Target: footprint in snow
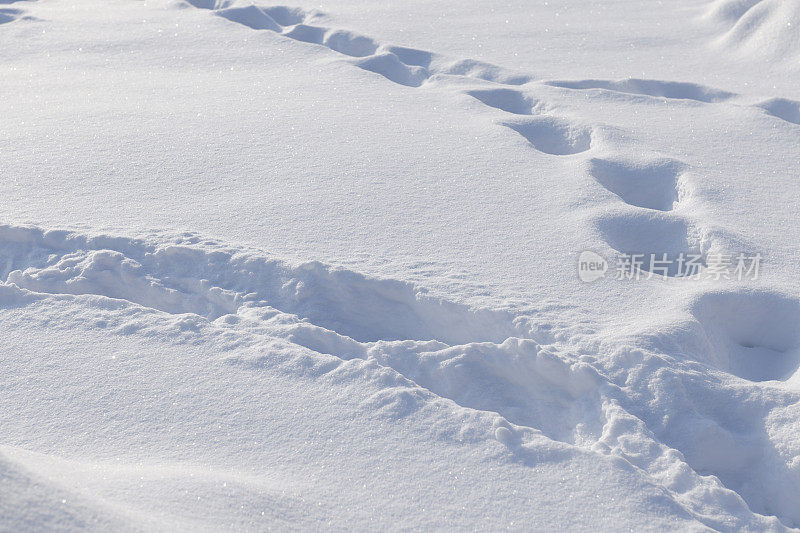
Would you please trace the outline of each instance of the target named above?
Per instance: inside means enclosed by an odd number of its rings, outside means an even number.
[[[559,117],[548,115],[540,115],[529,119],[504,122],[503,125],[515,131],[527,140],[536,150],[553,155],[571,155],[587,151],[591,148],[592,132],[590,128],[580,125]]]
[[[781,294],[762,291],[742,291],[732,292],[721,291],[703,294],[692,305],[691,314],[699,324],[703,342],[697,344],[707,348],[701,353],[696,353],[695,357],[705,363],[744,379],[757,382],[775,380],[785,381],[797,374],[800,364],[800,302]]]
[[[615,250],[623,254],[642,254],[645,259],[640,267],[642,271],[651,272],[649,258],[653,255],[657,260],[665,255],[670,262],[666,271],[666,277],[675,277],[685,274],[679,271],[679,265],[675,259],[681,254],[695,254],[702,257],[702,252],[692,235],[691,226],[687,220],[676,215],[655,210],[639,210],[602,216],[595,221],[595,226],[607,244]],[[699,265],[704,266],[704,261]]]
[[[633,206],[663,211],[672,210],[679,198],[678,191],[678,181],[685,167],[683,163],[669,159],[663,159],[645,162],[630,161],[622,159],[606,159],[594,158],[589,161],[589,173],[605,188],[616,195],[628,204]]]
[[[503,126],[511,129],[525,138],[536,150],[553,155],[570,155],[583,152],[591,148],[592,134],[590,128],[573,123],[563,118],[543,113],[544,105],[521,91],[505,88],[469,90],[465,92],[485,105],[511,114],[523,116],[537,115],[532,118],[522,118],[501,122]]]
[[[486,105],[509,113],[520,115],[529,115],[533,114],[535,108],[540,107],[540,103],[531,98],[521,91],[505,88],[490,89],[472,90],[465,93]]]
[[[758,104],[757,107],[763,109],[767,114],[782,120],[796,125],[800,125],[800,102],[782,98],[772,98]]]

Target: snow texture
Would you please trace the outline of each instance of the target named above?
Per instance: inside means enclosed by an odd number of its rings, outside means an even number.
[[[283,6],[236,0],[0,0],[0,66],[7,92],[1,102],[0,332],[3,374],[0,387],[0,531],[537,530],[787,531],[800,529],[800,291],[797,286],[800,197],[800,1],[784,0],[514,2],[468,6],[453,0],[380,4],[350,0]],[[610,260],[622,253],[695,255],[702,275],[713,273],[720,257],[745,253],[763,258],[760,277],[742,280],[686,276],[674,265],[663,271],[642,264],[635,279],[580,280],[575,265],[582,250]]]

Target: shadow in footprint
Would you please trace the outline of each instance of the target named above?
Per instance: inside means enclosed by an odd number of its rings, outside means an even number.
[[[398,46],[388,46],[384,49],[390,53],[394,54],[403,63],[410,66],[416,66],[424,68],[428,68],[430,66],[433,59],[433,54],[427,51],[421,50]]]
[[[641,255],[643,260],[639,266],[640,270],[673,277],[685,275],[685,271],[676,259],[682,254],[701,255],[699,247],[691,243],[689,226],[683,218],[670,214],[656,211],[635,212],[605,216],[596,220],[595,224],[604,239],[610,247],[623,254],[634,254]],[[661,265],[658,271],[652,266],[651,257],[658,261],[666,256],[668,263]]]
[[[405,65],[394,53],[388,53],[377,54],[359,61],[355,65],[365,70],[379,74],[391,81],[398,84],[411,87],[419,87],[429,76],[428,70],[422,67]]]
[[[0,11],[0,24],[9,23],[19,19],[26,20],[36,20],[34,17],[24,16],[24,12],[22,10],[11,8],[2,8]]]
[[[509,113],[521,115],[531,115],[536,102],[519,91],[511,89],[501,89],[476,90],[468,91],[467,94],[477,99],[486,105]]]
[[[282,29],[273,19],[257,6],[251,5],[246,7],[235,7],[222,9],[216,12],[218,16],[256,30],[268,30],[280,32]]]
[[[230,7],[234,3],[230,0],[184,0],[189,4],[195,8],[211,10],[220,9],[224,9]]]
[[[749,291],[725,292],[720,291],[701,295],[692,306],[691,313],[700,325],[705,337],[707,353],[699,357],[705,362],[721,370],[751,381],[785,380],[795,374],[800,366],[800,302],[777,293]]]
[[[315,44],[323,44],[325,36],[325,29],[323,28],[302,24],[298,24],[284,31],[285,36],[298,41]]]
[[[729,24],[732,27],[744,15],[751,9],[763,0],[715,0],[711,4],[706,16],[720,22]]]
[[[792,100],[780,98],[773,98],[756,105],[764,110],[767,114],[793,124],[800,125],[800,102]]]
[[[291,26],[302,23],[308,18],[308,14],[303,10],[299,8],[294,8],[283,6],[262,7],[264,12],[268,14],[273,20],[282,26]]]
[[[591,129],[573,124],[563,119],[552,116],[541,115],[524,121],[502,123],[521,135],[536,149],[542,152],[553,155],[569,155],[587,151],[591,146]]]
[[[677,186],[677,180],[685,165],[677,161],[667,159],[643,163],[621,160],[591,159],[589,163],[589,173],[605,188],[618,196],[627,203],[634,206],[664,211],[671,210],[678,199]]]
[[[323,44],[332,50],[353,57],[364,57],[374,54],[377,50],[379,45],[369,37],[359,35],[349,31],[343,30],[332,30],[324,38]]]
[[[471,59],[462,59],[451,63],[442,67],[438,73],[449,75],[468,77],[506,85],[523,85],[531,81],[531,77],[510,72],[494,65]]]

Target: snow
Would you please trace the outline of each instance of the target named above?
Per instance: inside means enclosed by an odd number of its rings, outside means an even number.
[[[785,530],[800,527],[800,296],[796,283],[800,168],[799,3],[794,0],[558,1],[370,3],[358,0],[282,5],[237,0],[0,0],[0,151],[3,155],[0,185],[0,334],[4,374],[0,386],[0,530],[461,530]],[[617,280],[613,262],[587,283],[578,275],[579,257],[600,262],[628,252],[696,256],[701,279],[643,264],[636,279]],[[721,256],[761,257],[759,277],[715,279]]]

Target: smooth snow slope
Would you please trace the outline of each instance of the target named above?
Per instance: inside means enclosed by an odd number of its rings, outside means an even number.
[[[716,0],[709,11],[708,17],[716,21],[727,30],[719,39],[719,45],[733,50],[741,54],[758,58],[766,58],[778,63],[785,63],[796,67],[800,59],[800,39],[797,29],[800,24],[800,2],[793,0]]]
[[[507,2],[411,2],[380,6],[353,0],[289,6],[232,1],[30,0],[0,5],[0,63],[7,95],[0,103],[1,198],[4,214],[0,234],[0,324],[3,352],[0,528],[11,530],[446,529],[579,529],[780,530],[800,526],[800,294],[796,287],[800,104],[793,24],[796,2]],[[581,252],[698,253],[709,267],[714,254],[759,253],[764,259],[759,280],[683,280],[672,271],[643,280],[580,282],[575,263]]]

